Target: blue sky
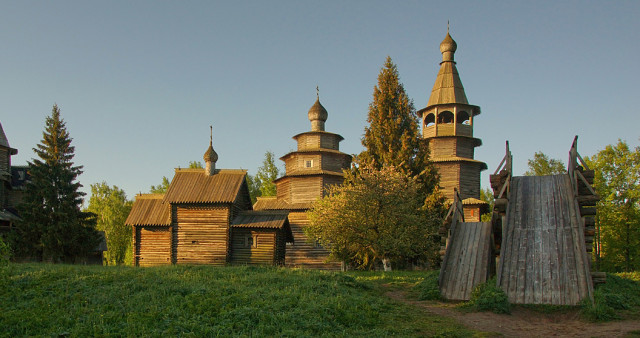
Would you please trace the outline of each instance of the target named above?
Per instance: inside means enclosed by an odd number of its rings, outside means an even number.
[[[636,147],[639,143],[639,112],[634,103],[640,92],[639,1],[401,1],[87,1],[2,1],[0,13],[0,120],[11,145],[20,151],[12,160],[14,165],[26,164],[34,155],[31,149],[41,140],[45,118],[57,102],[76,146],[76,163],[85,166],[80,181],[88,192],[89,184],[103,181],[124,189],[130,197],[173,175],[173,168],[201,159],[208,145],[210,123],[214,126],[214,147],[219,155],[218,168],[244,168],[254,175],[268,149],[279,157],[296,148],[292,136],[310,129],[307,112],[316,99],[316,85],[320,87],[320,100],[329,113],[326,129],[344,136],[341,151],[359,154],[367,111],[377,76],[387,54],[396,62],[402,82],[417,109],[425,107],[441,61],[439,45],[446,33],[447,20],[451,21],[451,34],[458,44],[455,60],[470,103],[481,107],[483,113],[474,120],[474,134],[484,141],[475,156],[490,166],[483,174],[482,186],[488,186],[488,177],[504,155],[504,140],[510,140],[516,174],[526,171],[526,162],[537,150],[565,161],[574,135],[580,135],[579,152],[586,157],[621,139]]]

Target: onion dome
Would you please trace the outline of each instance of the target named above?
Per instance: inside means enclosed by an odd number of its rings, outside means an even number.
[[[328,117],[328,113],[326,109],[320,103],[318,98],[312,107],[308,110],[308,117],[312,124],[312,131],[324,131],[324,123]]]
[[[453,61],[454,59],[454,54],[457,49],[457,45],[450,35],[448,31],[447,34],[443,41],[441,42],[440,46],[440,50],[443,56],[443,62],[446,61]]]
[[[213,162],[213,163],[217,162],[218,158],[218,154],[215,151],[212,146],[212,142],[210,142],[210,144],[208,148],[203,157],[204,161],[207,162]]]

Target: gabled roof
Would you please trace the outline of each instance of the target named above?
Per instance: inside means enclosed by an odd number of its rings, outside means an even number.
[[[294,203],[290,203],[282,199],[277,199],[274,195],[269,197],[258,197],[256,202],[253,206],[253,210],[305,210],[311,207],[312,203],[308,202]]]
[[[171,224],[170,205],[163,202],[164,195],[160,194],[140,194],[142,195],[137,195],[131,211],[125,222],[126,225],[139,226],[168,226]]]
[[[5,147],[9,149],[11,155],[14,155],[18,153],[17,149],[11,148],[10,146],[7,138],[2,127],[2,125],[0,122],[0,146]]]
[[[242,211],[234,219],[230,227],[239,228],[254,228],[283,229],[285,232],[286,242],[293,242],[293,236],[290,227],[288,217],[288,212],[284,211]]]
[[[215,174],[210,176],[205,175],[204,169],[176,169],[174,177],[164,198],[164,202],[169,203],[233,203],[239,193],[248,170],[227,170],[229,169],[216,170]]]

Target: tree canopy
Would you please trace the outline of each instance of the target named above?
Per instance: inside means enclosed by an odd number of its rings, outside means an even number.
[[[258,169],[256,176],[247,175],[247,182],[249,186],[250,195],[253,203],[256,203],[257,197],[266,196],[275,196],[277,191],[274,181],[279,177],[280,171],[277,166],[274,154],[270,151],[266,151],[264,157],[262,164]]]
[[[373,100],[369,106],[367,121],[369,125],[365,128],[362,144],[366,149],[356,157],[357,164],[369,166],[374,169],[380,169],[384,166],[392,166],[416,178],[421,192],[426,195],[430,194],[438,184],[436,169],[429,160],[428,146],[419,131],[419,119],[414,108],[413,101],[409,99],[400,81],[397,67],[388,56],[378,76],[378,82],[373,91]]]
[[[349,172],[348,184],[330,187],[329,195],[316,201],[308,213],[310,225],[304,229],[308,237],[317,241],[330,251],[331,258],[352,263],[362,268],[370,268],[379,262],[427,259],[439,249],[439,241],[436,236],[438,228],[442,221],[441,216],[425,207],[424,197],[419,191],[419,185],[416,179],[391,166],[386,166],[378,170],[364,166],[356,176]]]
[[[600,268],[606,271],[632,271],[640,269],[640,147],[631,150],[626,142],[619,140],[615,145],[609,145],[593,156],[585,159],[590,168],[595,170],[594,185],[596,192],[601,198],[597,205],[596,226],[596,250],[594,250],[596,261]]]
[[[550,158],[545,154],[541,152],[535,152],[534,157],[528,160],[528,166],[529,170],[524,173],[525,176],[536,176],[553,175],[566,173],[566,169],[564,163],[560,160]]]
[[[105,254],[105,260],[107,265],[119,265],[132,261],[132,250],[131,246],[132,238],[132,229],[124,224],[131,210],[132,201],[128,200],[124,191],[116,186],[109,186],[106,182],[91,184],[91,196],[89,201],[89,205],[86,211],[91,212],[97,215],[97,229],[105,233],[108,251]]]
[[[80,208],[85,194],[78,189],[82,186],[77,180],[82,171],[82,166],[75,166],[73,160],[75,148],[71,145],[72,139],[66,128],[66,124],[61,117],[58,106],[54,105],[50,116],[46,118],[43,138],[34,150],[38,158],[29,163],[30,180],[27,184],[23,202],[19,208],[22,220],[18,225],[18,230],[14,235],[15,245],[11,245],[19,255],[52,262],[72,262],[79,258],[84,257],[96,248],[101,238],[95,228],[95,221],[91,214],[82,212]]]

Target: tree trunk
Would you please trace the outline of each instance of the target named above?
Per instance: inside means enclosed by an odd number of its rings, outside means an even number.
[[[384,258],[382,259],[383,267],[384,271],[392,271],[391,264],[390,260],[388,258]]]

